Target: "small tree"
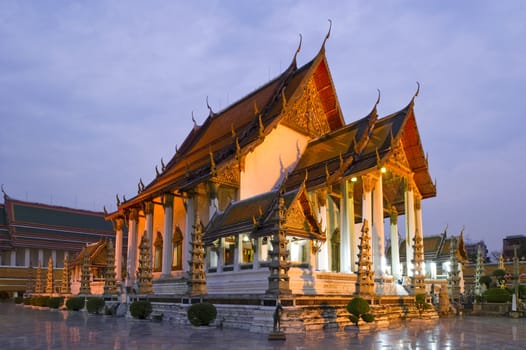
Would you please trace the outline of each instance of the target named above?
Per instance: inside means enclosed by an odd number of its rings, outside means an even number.
[[[358,327],[359,327],[358,323],[359,323],[360,318],[365,322],[369,323],[374,321],[374,316],[370,312],[370,307],[368,301],[360,297],[354,297],[347,305],[347,311],[351,314],[348,319]]]
[[[486,288],[486,289],[490,288],[490,283],[491,285],[492,280],[490,276],[482,275],[479,280],[480,284],[483,284]]]
[[[152,310],[152,306],[150,302],[148,301],[136,301],[130,304],[130,311],[131,315],[135,318],[141,319],[145,319],[151,314]]]
[[[193,304],[189,307],[187,312],[187,316],[192,325],[197,326],[206,326],[210,324],[216,317],[217,313],[216,307],[212,304],[208,303],[196,303],[198,304]]]
[[[97,314],[99,314],[104,307],[105,305],[104,299],[99,297],[92,297],[88,298],[86,306],[88,313]]]
[[[420,314],[425,310],[431,308],[431,304],[427,303],[426,298],[426,294],[424,293],[420,293],[415,295],[415,304]]]

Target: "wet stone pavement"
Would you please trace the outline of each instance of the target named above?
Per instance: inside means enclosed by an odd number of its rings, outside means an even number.
[[[391,328],[377,331],[357,330],[353,329],[318,331],[289,335],[285,341],[269,341],[266,334],[251,333],[243,330],[210,328],[196,328],[176,325],[167,321],[157,322],[88,314],[84,312],[71,312],[45,309],[39,310],[10,303],[0,303],[0,350],[17,349],[179,349],[247,349],[251,350],[268,349],[322,349],[326,350],[341,349],[526,349],[526,318],[514,319],[503,317],[455,317],[429,321],[408,321]]]

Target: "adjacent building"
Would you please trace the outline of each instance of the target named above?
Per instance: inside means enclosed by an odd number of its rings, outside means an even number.
[[[0,205],[0,290],[23,293],[27,289],[28,280],[35,276],[35,270],[40,265],[45,270],[51,257],[54,269],[60,271],[64,265],[64,260],[67,255],[72,260],[81,249],[89,243],[93,243],[103,239],[114,239],[114,230],[111,223],[104,219],[104,213],[24,201],[12,198],[4,192],[4,203]],[[126,245],[126,235],[123,235],[123,244]],[[57,277],[62,274],[57,273]],[[125,259],[124,255],[121,259]]]

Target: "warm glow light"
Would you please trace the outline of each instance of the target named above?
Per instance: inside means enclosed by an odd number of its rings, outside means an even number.
[[[381,170],[382,173],[385,173],[387,171],[385,167],[382,167]]]
[[[357,182],[357,178],[356,177],[352,177],[351,180],[353,182]]]

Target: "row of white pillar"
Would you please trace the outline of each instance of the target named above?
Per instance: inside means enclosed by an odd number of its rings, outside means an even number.
[[[371,223],[373,255],[373,267],[377,278],[383,277],[386,271],[387,265],[385,254],[383,189],[382,172],[375,176],[367,175],[362,177],[363,190],[362,205],[362,225],[365,220]],[[340,271],[348,273],[355,272],[357,259],[360,232],[356,228],[354,221],[355,214],[353,193],[356,179],[344,181],[340,186],[341,191],[340,208]],[[414,255],[413,244],[416,229],[423,233],[420,199],[415,197],[412,187],[408,185],[405,191],[406,232],[408,233],[406,241],[406,275],[411,276],[413,272],[411,261]],[[390,218],[391,258],[391,273],[395,278],[400,278],[402,273],[400,266],[397,214],[393,213]],[[319,220],[323,231],[327,231],[328,214],[326,193],[318,196],[319,210]],[[329,271],[330,262],[329,257],[329,241],[325,241],[319,252],[317,269]]]
[[[0,265],[4,266],[8,266],[17,267],[17,250],[11,250],[9,257],[9,264],[5,261],[0,260]],[[31,248],[24,248],[24,267],[28,267],[32,265],[31,258]],[[36,267],[40,261],[41,266],[47,266],[47,261],[44,261],[44,249],[38,249],[37,254],[37,261],[33,267]],[[51,255],[53,262],[53,267],[57,267],[57,250],[51,250]],[[69,253],[65,252],[66,256]],[[0,258],[1,260],[1,255]]]

